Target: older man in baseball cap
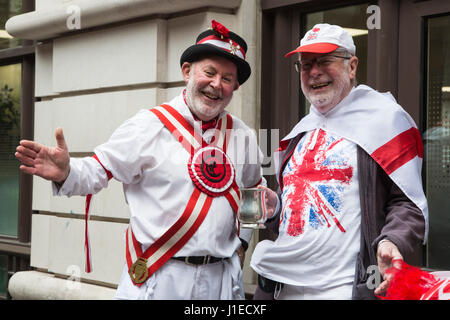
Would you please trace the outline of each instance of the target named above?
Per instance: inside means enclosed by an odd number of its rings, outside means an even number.
[[[106,187],[109,179],[113,178],[123,183],[125,195],[131,211],[130,223],[126,232],[126,261],[116,294],[116,299],[244,299],[241,264],[247,239],[240,234],[236,219],[241,187],[252,187],[262,182],[261,165],[262,153],[230,138],[230,130],[236,129],[241,133],[248,133],[251,146],[257,146],[256,136],[242,121],[224,110],[231,100],[234,91],[249,78],[251,70],[246,58],[247,45],[243,39],[213,19],[211,28],[201,33],[194,44],[185,50],[180,59],[181,71],[187,86],[175,98],[157,107],[142,110],[119,127],[107,142],[95,148],[95,156],[86,158],[70,158],[61,128],[56,131],[57,147],[51,148],[32,141],[21,141],[15,156],[23,163],[20,170],[53,181],[54,195],[87,195],[87,217],[92,195]],[[87,273],[91,270],[89,241],[86,230]],[[256,159],[248,153],[257,151],[257,163],[237,162],[237,159]]]
[[[349,33],[338,25],[317,24],[305,34],[298,48],[290,52],[286,56],[296,55],[295,69],[300,73],[302,91],[311,104],[311,110],[280,143],[277,177],[279,184],[279,193],[269,191],[267,207],[275,212],[267,224],[279,237],[274,241],[265,240],[258,244],[252,257],[251,266],[259,275],[259,285],[255,295],[255,299],[373,299],[385,293],[391,279],[384,271],[412,253],[415,247],[427,238],[428,205],[421,185],[421,169],[423,150],[420,135],[414,122],[390,94],[380,93],[365,85],[354,86],[358,61],[355,45]]]

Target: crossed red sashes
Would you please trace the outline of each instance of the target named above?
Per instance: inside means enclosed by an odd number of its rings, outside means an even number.
[[[142,252],[141,245],[136,239],[130,225],[127,229],[126,240],[126,259],[131,280],[135,285],[140,286],[171,257],[184,246],[197,230],[207,215],[214,197],[225,196],[236,214],[239,206],[240,192],[235,180],[235,170],[232,162],[226,153],[232,125],[232,118],[228,113],[219,119],[216,131],[209,145],[203,140],[202,135],[189,124],[179,112],[169,105],[162,105],[149,110],[154,113],[191,156],[187,168],[195,187],[182,214],[172,226],[144,252]],[[86,258],[87,262],[86,271],[90,273],[90,254],[87,227],[91,195],[86,197],[86,215],[85,238]],[[109,179],[113,176],[104,167]]]
[[[126,244],[127,250],[126,256],[130,277],[134,284],[139,286],[143,283],[170,258],[183,247],[196,231],[204,220],[215,196],[225,196],[236,214],[240,197],[239,189],[235,181],[235,170],[230,158],[226,154],[229,137],[227,133],[232,127],[232,117],[227,114],[220,118],[218,122],[218,127],[210,145],[205,142],[200,134],[183,118],[181,114],[169,105],[162,105],[149,110],[155,114],[191,156],[188,166],[188,171],[193,182],[196,187],[190,197],[184,212],[172,227],[168,230],[143,253],[140,244],[135,238],[130,226],[128,227]]]

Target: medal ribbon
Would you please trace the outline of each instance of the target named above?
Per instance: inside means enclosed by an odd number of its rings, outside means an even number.
[[[89,238],[88,227],[88,222],[90,219],[90,206],[92,198],[92,194],[88,194],[86,197],[85,208],[85,260],[86,258],[85,269],[86,273],[90,273],[92,270],[91,249]],[[98,161],[98,162],[102,167],[107,175],[108,180],[109,180],[113,177],[112,173],[105,168],[100,161],[96,155],[93,155],[93,158]]]
[[[157,270],[178,251],[182,248],[198,229],[205,218],[212,204],[213,197],[201,191],[199,188],[195,187],[193,192],[190,197],[186,207],[181,216],[169,229],[144,252],[142,252],[140,243],[136,240],[130,225],[127,230],[126,247],[126,257],[130,278],[135,285],[140,286]],[[160,120],[172,134],[181,144],[184,149],[192,156],[196,150],[209,145],[202,139],[202,134],[196,131],[179,112],[169,105],[163,105],[150,109]],[[226,152],[229,139],[227,135],[232,127],[232,120],[231,116],[227,114],[218,120],[218,128],[215,133],[210,146],[222,146],[222,150]],[[239,189],[234,179],[232,184],[225,196],[235,213],[237,213],[240,196]]]
[[[171,227],[143,253],[142,252],[140,243],[136,240],[130,225],[127,230],[126,251],[126,258],[130,276],[134,284],[138,286],[142,285],[147,279],[178,251],[182,248],[197,230],[205,218],[210,208],[213,198],[200,191],[199,189],[195,188],[181,217],[177,220],[175,224]],[[139,260],[144,262],[145,269],[136,270],[136,264]]]

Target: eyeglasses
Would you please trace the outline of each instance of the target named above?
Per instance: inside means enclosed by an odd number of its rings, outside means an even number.
[[[296,71],[299,72],[305,72],[310,71],[314,63],[316,63],[319,68],[324,67],[330,66],[333,62],[337,61],[332,57],[339,58],[348,59],[352,58],[350,57],[336,55],[325,55],[327,56],[323,56],[308,60],[302,60],[304,61],[299,60],[295,61],[294,66]]]

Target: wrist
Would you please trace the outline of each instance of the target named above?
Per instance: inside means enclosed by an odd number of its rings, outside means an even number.
[[[391,241],[385,238],[381,240],[380,240],[377,245],[377,249],[379,249],[382,244],[385,243],[389,242],[392,243]]]
[[[60,187],[61,186],[62,186],[67,179],[70,173],[70,165],[68,169],[64,174],[62,179],[58,179],[57,181],[53,181],[56,185]]]

